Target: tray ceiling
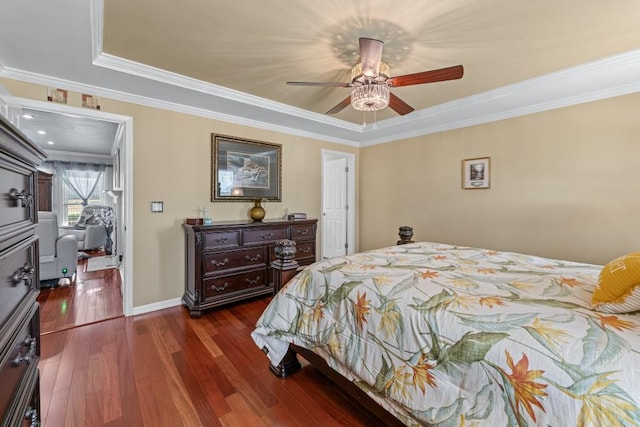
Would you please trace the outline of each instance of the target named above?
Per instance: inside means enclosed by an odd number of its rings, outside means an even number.
[[[606,3],[594,0],[515,2],[508,0],[429,0],[286,1],[160,0],[62,0],[54,2],[3,1],[0,10],[0,76],[17,79],[249,125],[347,144],[366,145],[445,130],[640,91],[640,1],[624,0]],[[285,81],[348,81],[350,67],[356,62],[358,37],[380,38],[385,42],[383,60],[390,64],[392,76],[462,64],[466,72],[461,80],[391,89],[417,111],[400,117],[388,109],[378,112],[373,126],[373,113],[362,114],[349,107],[332,117],[323,114],[349,94],[349,89],[286,86]]]

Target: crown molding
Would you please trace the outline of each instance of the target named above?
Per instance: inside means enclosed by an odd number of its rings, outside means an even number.
[[[104,0],[90,0],[90,18],[92,58],[93,62],[95,62],[102,52],[103,42],[104,3]]]
[[[55,150],[43,148],[43,151],[51,158],[83,158],[81,159],[92,158],[98,160],[104,160],[110,165],[112,161],[112,157],[109,155],[91,153],[81,152],[75,152]]]
[[[276,132],[287,134],[350,146],[358,147],[357,141],[321,134],[291,127],[218,112],[163,100],[110,89],[25,71],[5,67],[0,73],[0,76],[16,80],[48,86],[58,87],[82,93],[89,93],[121,101],[187,114],[261,129]]]
[[[360,146],[369,146],[507,119],[600,100],[640,92],[640,81],[637,77],[640,73],[640,49],[616,55],[545,75],[418,111],[408,116],[390,119],[377,123],[377,133],[388,135],[371,138],[366,141],[361,142]],[[421,122],[421,126],[414,125]]]

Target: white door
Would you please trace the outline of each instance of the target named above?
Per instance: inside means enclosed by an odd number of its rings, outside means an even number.
[[[348,213],[347,196],[347,175],[348,171],[346,158],[336,158],[338,159],[328,160],[323,163],[323,206],[322,229],[322,254],[323,258],[330,258],[346,254],[348,238],[347,233],[347,217]]]

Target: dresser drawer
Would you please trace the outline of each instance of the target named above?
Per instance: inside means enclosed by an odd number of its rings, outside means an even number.
[[[25,225],[30,225],[35,224],[35,181],[32,171],[11,158],[0,153],[0,237],[9,236],[17,229],[24,228]]]
[[[315,251],[316,245],[315,241],[311,241],[307,242],[296,242],[296,250],[295,261],[299,261],[303,259],[312,259],[311,263],[315,261]]]
[[[26,427],[41,426],[41,415],[40,396],[39,373],[36,369],[33,375],[29,376],[27,386],[27,392],[25,402],[26,406],[19,407],[15,415],[16,422],[20,421],[21,423],[15,425],[19,425],[22,427]]]
[[[244,244],[255,244],[269,242],[289,238],[287,226],[282,228],[254,229],[247,230],[243,230],[243,240]]]
[[[291,225],[291,239],[294,240],[306,239],[310,239],[315,237],[315,224],[303,224],[299,225]]]
[[[257,247],[223,252],[205,254],[203,258],[203,272],[215,272],[243,267],[261,265],[266,265],[267,261],[265,247]]]
[[[203,280],[204,293],[205,299],[218,297],[222,295],[238,291],[242,291],[251,288],[268,286],[268,273],[266,268],[261,269],[249,272],[217,278],[211,278]]]
[[[37,266],[36,251],[37,237],[32,236],[0,254],[0,325],[7,325],[14,311],[27,295],[36,289],[36,274],[32,267]]]
[[[234,231],[208,232],[204,233],[204,245],[205,249],[215,248],[236,247],[240,245],[240,233],[239,229]]]
[[[39,318],[37,309],[28,320],[24,322],[18,333],[14,336],[8,348],[8,352],[3,355],[0,364],[0,402],[0,414],[7,414],[8,410],[12,405],[12,402],[18,397],[18,393],[24,385],[27,373],[37,367],[40,352],[39,345]]]

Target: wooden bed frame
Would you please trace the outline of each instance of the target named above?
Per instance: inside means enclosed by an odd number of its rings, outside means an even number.
[[[372,399],[351,381],[347,379],[330,367],[323,358],[309,350],[289,343],[289,348],[283,360],[277,365],[270,364],[269,368],[273,374],[280,378],[285,378],[293,374],[301,369],[301,365],[297,357],[298,354],[308,361],[311,365],[330,380],[348,396],[381,421],[385,426],[405,426],[402,422]],[[273,278],[276,292],[285,284],[294,277],[299,268],[298,264],[293,260],[291,255],[286,257],[280,256],[280,251],[276,251],[277,260],[272,263],[271,267],[274,274]],[[408,226],[402,226],[399,231],[400,239],[397,243],[398,245],[412,243],[413,229]],[[283,242],[286,247],[291,245]]]
[[[325,360],[311,351],[293,344],[289,344],[289,350],[279,365],[270,365],[269,367],[272,373],[281,378],[285,378],[300,370],[301,366],[297,357],[298,354],[308,361],[311,365],[336,385],[341,391],[375,417],[385,426],[404,426],[406,425],[372,399],[352,382],[331,368],[325,361]]]

